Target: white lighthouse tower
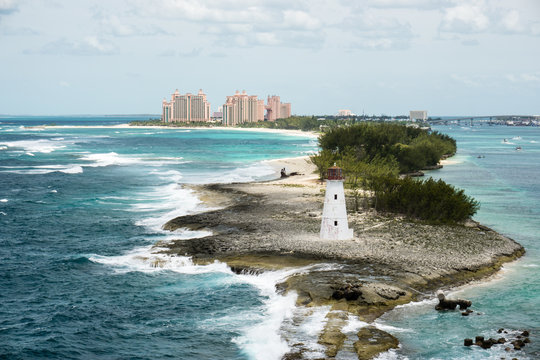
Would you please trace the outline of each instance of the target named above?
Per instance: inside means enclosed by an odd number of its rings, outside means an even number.
[[[345,240],[353,238],[353,230],[349,229],[348,225],[343,183],[344,181],[343,173],[342,169],[336,166],[334,166],[328,169],[326,187],[326,191],[320,231],[320,238],[324,240]]]

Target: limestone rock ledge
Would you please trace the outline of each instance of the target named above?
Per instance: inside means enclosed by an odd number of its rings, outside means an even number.
[[[171,231],[179,228],[212,230],[213,235],[197,239],[180,240],[155,245],[167,253],[191,256],[195,263],[204,264],[218,260],[226,263],[236,272],[256,272],[295,267],[309,267],[309,271],[301,271],[277,285],[277,291],[284,293],[294,291],[298,294],[297,305],[309,307],[327,305],[331,306],[326,325],[319,337],[319,343],[326,347],[326,358],[333,358],[341,351],[346,336],[340,331],[346,322],[343,314],[355,314],[363,321],[370,322],[397,305],[431,296],[438,288],[458,285],[488,276],[498,271],[504,262],[511,261],[524,254],[524,248],[514,241],[474,222],[461,225],[431,225],[408,221],[398,217],[371,212],[349,215],[349,225],[354,229],[355,239],[343,241],[322,241],[318,236],[324,191],[320,185],[290,184],[279,182],[212,185],[197,187],[210,207],[221,206],[218,210],[178,217],[165,224],[163,228]],[[372,327],[361,328],[353,348],[359,359],[369,359],[384,351],[397,346],[397,340],[391,335]],[[302,351],[293,348],[285,359],[302,359]]]

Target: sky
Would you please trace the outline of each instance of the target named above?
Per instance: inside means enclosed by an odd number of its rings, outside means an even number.
[[[336,114],[339,109],[349,109],[356,113],[395,115],[408,114],[409,110],[427,110],[429,115],[471,115],[540,114],[540,0],[532,0],[228,0],[0,0],[0,114],[22,115],[117,114],[161,114],[161,101],[178,89],[181,93],[205,91],[213,111],[238,89],[265,99],[269,95],[280,95],[283,102],[291,102],[293,115]]]

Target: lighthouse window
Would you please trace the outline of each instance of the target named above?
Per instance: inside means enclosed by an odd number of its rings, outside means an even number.
[[[335,194],[334,197],[335,200],[337,200],[337,194]]]
[[[338,221],[334,221],[334,226],[337,226],[338,225]]]

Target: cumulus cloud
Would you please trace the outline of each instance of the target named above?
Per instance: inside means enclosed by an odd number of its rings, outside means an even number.
[[[483,0],[455,0],[453,5],[442,9],[443,17],[439,27],[440,32],[445,33],[463,34],[480,33],[492,33],[512,35],[514,34],[535,35],[535,31],[537,24],[534,12],[528,14],[523,12],[523,8],[520,9],[506,6],[502,6],[500,2],[490,2]],[[507,5],[515,5],[512,3],[507,3]]]
[[[18,7],[18,2],[14,0],[0,0],[0,16],[3,15],[9,14],[14,12],[17,11]]]
[[[451,0],[370,0],[366,3],[371,7],[380,8],[407,8],[419,10],[429,10],[438,9],[444,6],[451,4]]]
[[[106,55],[112,55],[115,51],[115,46],[109,41],[93,36],[88,36],[81,40],[70,40],[63,38],[46,44],[40,49],[36,51],[30,50],[26,50],[25,53],[28,54],[38,53],[46,55],[72,55],[83,56]]]
[[[478,0],[474,1],[469,1],[460,3],[455,6],[451,7],[445,9],[442,21],[440,27],[442,31],[462,33],[468,33],[481,32],[487,29],[490,24],[490,20],[486,13],[486,7],[484,1]]]
[[[536,84],[540,84],[540,72],[535,72],[533,73],[509,74],[506,75],[506,79],[514,83],[523,83]]]
[[[410,23],[402,22],[394,18],[383,18],[370,13],[366,13],[350,24],[350,28],[355,36],[353,43],[353,47],[358,48],[376,50],[392,50],[405,49],[410,46],[411,41],[414,37]]]

